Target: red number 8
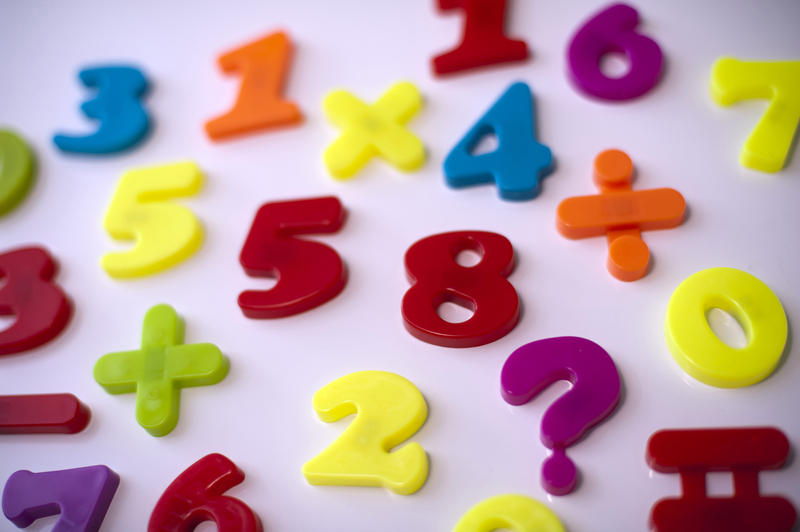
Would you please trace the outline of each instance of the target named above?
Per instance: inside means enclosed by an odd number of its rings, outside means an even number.
[[[423,341],[447,347],[471,347],[490,343],[504,336],[515,327],[519,319],[519,301],[515,288],[505,279],[514,269],[514,250],[508,239],[497,233],[478,231],[459,231],[430,236],[415,243],[406,251],[405,262],[407,274],[412,284],[401,302],[405,328],[414,336]],[[437,313],[438,306],[445,302],[452,302],[474,311],[470,319],[460,323],[452,323],[444,320]],[[481,262],[471,267],[460,266],[455,257],[464,250],[472,250],[482,255]]]
[[[0,291],[0,315],[14,315],[16,319],[11,326],[0,332],[0,355],[15,353],[35,348],[55,338],[68,323],[71,313],[71,307],[69,301],[61,289],[52,282],[57,266],[47,251],[38,247],[26,247],[0,254],[0,280],[5,278],[6,282]]]

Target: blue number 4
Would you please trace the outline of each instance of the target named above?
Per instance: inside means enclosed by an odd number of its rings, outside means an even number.
[[[473,126],[450,152],[444,162],[444,173],[448,185],[455,188],[495,182],[502,198],[509,200],[524,200],[536,197],[540,190],[540,180],[553,170],[553,160],[550,148],[535,141],[533,96],[528,85],[522,82],[516,82],[509,87],[492,106]],[[481,139],[490,134],[497,135],[498,149],[474,156],[473,151]]]

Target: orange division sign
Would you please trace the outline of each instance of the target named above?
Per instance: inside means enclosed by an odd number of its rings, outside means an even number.
[[[606,235],[609,249],[607,267],[612,275],[621,281],[634,281],[644,276],[647,270],[650,254],[648,247],[641,237],[641,231],[672,228],[681,224],[685,211],[685,200],[679,192],[671,188],[662,188],[636,191],[632,190],[633,163],[625,152],[613,149],[601,152],[594,160],[594,181],[600,189],[600,194],[567,198],[560,203],[557,209],[556,225],[559,232],[567,238],[576,239]]]

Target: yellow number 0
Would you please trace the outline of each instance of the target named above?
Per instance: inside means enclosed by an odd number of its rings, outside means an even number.
[[[111,277],[126,278],[148,275],[170,267],[189,257],[200,247],[203,239],[202,227],[193,213],[185,207],[165,201],[171,198],[195,194],[203,185],[203,174],[194,162],[182,162],[162,166],[138,169],[126,172],[121,178],[104,220],[104,228],[113,238],[121,240],[136,240],[136,245],[130,251],[109,253],[102,257],[102,266]]]
[[[428,460],[424,449],[415,441],[390,454],[389,450],[412,436],[425,422],[427,415],[427,405],[421,393],[411,382],[398,375],[381,371],[363,371],[350,374],[333,381],[318,391],[313,397],[313,407],[324,422],[333,422],[351,414],[356,414],[356,418],[334,443],[304,465],[302,471],[307,481],[312,484],[364,486],[383,486],[399,494],[415,493],[425,482],[428,472]]]
[[[693,274],[681,283],[669,300],[665,325],[666,341],[674,359],[687,373],[704,383],[718,387],[734,388],[752,385],[768,377],[777,366],[784,350],[788,334],[788,323],[782,304],[769,287],[757,278],[745,272],[731,268],[710,268]],[[729,346],[717,337],[707,321],[707,313],[714,308],[719,308],[734,316],[746,332],[748,344],[740,349]]]

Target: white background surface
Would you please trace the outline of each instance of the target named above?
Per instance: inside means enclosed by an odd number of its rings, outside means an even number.
[[[247,473],[245,482],[229,492],[254,508],[269,531],[448,531],[469,507],[492,495],[516,491],[547,502],[572,532],[646,530],[649,509],[658,499],[679,494],[678,476],[651,473],[644,461],[646,439],[658,428],[775,424],[800,447],[800,365],[791,336],[781,368],[764,382],[745,389],[717,390],[690,379],[671,359],[663,338],[663,320],[669,295],[689,274],[715,265],[745,269],[767,283],[782,300],[792,328],[800,315],[800,258],[796,232],[800,224],[800,156],[775,176],[743,169],[738,163],[739,149],[765,108],[764,100],[719,109],[707,95],[711,64],[721,54],[756,59],[799,59],[800,3],[792,1],[638,2],[645,32],[658,40],[667,60],[662,82],[641,100],[619,104],[591,102],[567,84],[564,56],[569,37],[603,2],[511,2],[509,34],[527,40],[533,56],[528,62],[440,79],[431,77],[429,59],[458,42],[462,18],[437,15],[433,1],[241,2],[206,6],[196,2],[46,2],[38,0],[0,5],[0,122],[20,132],[38,153],[38,178],[22,206],[0,220],[0,250],[27,244],[44,244],[61,263],[57,281],[74,300],[74,318],[61,336],[38,350],[0,359],[0,393],[72,392],[93,409],[88,429],[77,435],[7,436],[0,439],[0,483],[18,468],[42,471],[105,463],[123,478],[102,529],[114,531],[143,530],[156,499],[177,474],[208,452],[223,452]],[[414,240],[440,232],[463,229],[494,230],[507,236],[516,248],[518,265],[511,277],[525,308],[519,325],[502,340],[475,349],[447,349],[419,342],[403,329],[399,306],[407,287],[401,257]],[[399,496],[380,488],[311,487],[300,474],[301,465],[333,441],[350,420],[328,425],[318,420],[311,406],[312,393],[337,377],[366,368],[397,372],[417,384],[431,408],[427,423],[413,438],[428,451],[432,468],[426,485],[414,496]],[[527,406],[511,407],[499,395],[499,371],[508,354],[524,343],[558,335],[580,335],[599,343],[613,356],[624,382],[624,400],[615,414],[569,451],[584,477],[574,494],[551,499],[539,485],[539,470],[547,451],[538,439],[541,415],[567,387],[559,383]],[[341,296],[306,314],[274,321],[245,319],[235,302],[239,291],[264,285],[243,273],[237,257],[257,207],[265,201],[337,194],[350,213],[341,233],[318,238],[333,245],[348,265],[349,281]],[[111,280],[98,266],[101,254],[123,246],[104,234],[100,222],[123,170],[187,159],[196,160],[208,177],[202,194],[184,201],[206,225],[206,242],[195,256],[162,274],[126,282]],[[623,284],[606,273],[606,239],[567,241],[554,230],[554,211],[564,197],[595,193],[590,167],[596,154],[612,146],[629,152],[637,168],[636,188],[671,186],[684,193],[690,211],[680,228],[644,235],[653,255],[653,270],[639,282]],[[215,342],[231,360],[230,375],[219,385],[183,390],[179,426],[165,438],[153,438],[134,421],[134,395],[109,396],[92,379],[92,366],[102,354],[138,347],[144,312],[158,302],[170,303],[186,321],[186,343]],[[527,81],[536,95],[539,139],[552,149],[558,165],[536,200],[518,203],[501,202],[493,185],[457,191],[446,188],[440,167],[446,154],[484,110],[515,80]],[[333,182],[322,165],[322,151],[339,133],[322,117],[321,102],[326,91],[341,86],[370,101],[402,78],[417,83],[427,102],[410,125],[430,150],[423,169],[403,175],[377,159],[349,183]],[[232,105],[239,79],[222,75],[215,62],[219,53],[283,27],[296,45],[285,95],[298,103],[307,118],[302,125],[212,145],[201,125]],[[152,137],[130,153],[107,157],[64,156],[50,142],[53,132],[92,130],[77,109],[88,93],[75,79],[79,68],[115,60],[142,66],[154,86],[146,104],[156,122]],[[762,492],[784,494],[800,507],[800,464],[796,458],[783,470],[761,474]],[[731,493],[729,478],[712,474],[711,493]],[[34,523],[31,530],[49,530],[55,518]]]

